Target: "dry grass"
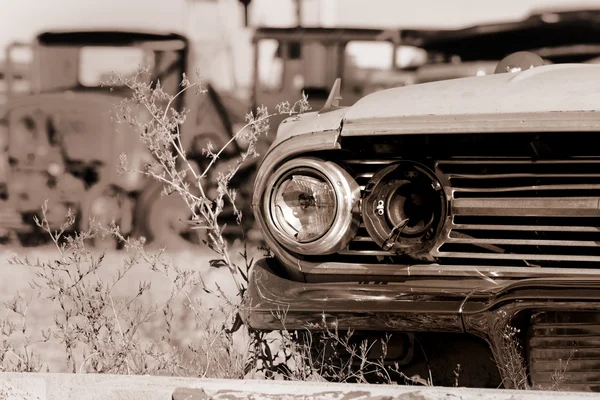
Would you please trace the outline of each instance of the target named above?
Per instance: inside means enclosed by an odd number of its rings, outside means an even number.
[[[367,343],[349,344],[351,334],[341,335],[335,330],[325,329],[320,348],[323,352],[329,342],[353,355],[340,366],[323,364],[324,354],[314,354],[315,349],[308,343],[300,343],[293,333],[284,331],[268,334],[252,333],[243,328],[232,334],[225,333],[231,326],[228,302],[234,303],[238,293],[228,269],[209,267],[210,254],[194,251],[162,255],[180,268],[179,277],[191,272],[198,275],[202,283],[191,289],[186,296],[173,300],[173,277],[169,277],[148,263],[135,265],[124,274],[122,266],[129,255],[127,251],[114,251],[106,254],[92,278],[104,283],[117,281],[109,301],[99,307],[68,306],[55,295],[72,285],[59,285],[44,291],[30,283],[40,279],[40,264],[60,259],[60,252],[53,246],[32,249],[16,248],[0,248],[0,301],[3,305],[0,321],[14,325],[10,333],[3,332],[0,350],[0,368],[12,371],[143,373],[230,378],[274,378],[298,380],[323,380],[367,382],[370,374],[375,374],[390,384],[392,380],[382,360],[367,360]],[[129,321],[140,321],[129,314],[144,315],[145,309],[155,315],[140,322],[139,335],[122,334]],[[99,335],[105,330],[112,331],[102,342],[87,336],[97,323]],[[151,346],[160,342],[168,343],[175,351],[159,351]],[[80,296],[96,299],[91,286],[84,286]],[[119,304],[129,303],[134,298],[138,306],[119,311]],[[42,269],[51,284],[58,280],[49,269]],[[30,264],[8,262],[16,256],[23,260],[26,256]],[[65,323],[64,314],[75,311],[76,315]],[[139,367],[139,357],[153,365]],[[70,346],[64,345],[67,337],[75,338]],[[102,356],[95,357],[94,349],[102,349]],[[79,326],[80,334],[72,334],[75,325]],[[85,313],[96,313],[93,318],[86,318]],[[119,337],[123,337],[125,343],[119,343]],[[112,313],[119,322],[113,322]],[[360,368],[351,367],[358,362]],[[191,297],[192,308],[187,302]]]
[[[29,349],[40,358],[35,362],[45,370],[56,372],[67,372],[64,346],[56,340],[43,340],[42,332],[55,328],[55,316],[63,313],[58,302],[39,296],[39,290],[31,286],[36,277],[36,268],[25,265],[11,264],[8,260],[16,255],[22,258],[26,257],[30,260],[49,261],[57,258],[57,249],[51,245],[40,248],[20,248],[0,247],[0,303],[9,306],[0,308],[0,320],[13,322],[18,329],[25,326],[27,333],[16,332],[9,337],[10,344],[16,349],[22,349],[27,340],[30,344]],[[133,294],[137,293],[141,284],[149,283],[149,288],[140,298],[138,304],[147,310],[166,303],[172,294],[173,282],[163,274],[152,270],[149,264],[141,263],[132,267],[123,278],[114,286],[113,297],[115,302],[131,299]],[[189,251],[176,254],[164,254],[181,268],[197,273],[208,288],[214,288],[217,282],[225,295],[235,298],[237,290],[229,272],[225,268],[217,269],[209,266],[210,253],[199,251]],[[225,320],[225,315],[220,311],[225,301],[198,288],[193,290],[195,306],[205,317],[205,323],[217,326]],[[182,303],[177,301],[170,304],[170,308],[177,314],[177,330],[173,335],[173,342],[185,347],[199,336],[207,336],[210,331],[207,326],[199,332],[195,332],[195,325],[186,312],[177,312]],[[102,282],[111,282],[117,278],[127,251],[114,251],[107,254],[96,274]],[[148,322],[141,331],[141,337],[149,340],[159,340],[160,333],[164,333],[164,314]],[[16,296],[20,296],[25,313],[25,317],[11,311],[10,306]],[[240,348],[245,347],[244,338],[237,338]]]

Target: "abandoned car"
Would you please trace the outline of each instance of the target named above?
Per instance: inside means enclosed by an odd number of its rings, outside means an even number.
[[[516,54],[499,63],[496,74],[406,86],[369,94],[350,107],[341,107],[337,84],[322,110],[288,118],[279,126],[277,136],[258,171],[253,198],[254,213],[273,256],[264,258],[253,265],[242,315],[249,327],[259,330],[319,330],[334,326],[366,337],[376,332],[392,333],[387,356],[408,376],[432,377],[434,385],[454,385],[453,369],[461,365],[460,385],[550,388],[560,379],[560,389],[600,391],[600,149],[597,139],[600,129],[600,66],[580,64],[541,65],[533,54]]]
[[[148,68],[148,75],[141,77],[153,82],[159,81],[164,91],[171,94],[178,93],[183,73],[193,70],[191,50],[186,36],[166,32],[104,31],[68,31],[49,31],[40,33],[33,44],[13,44],[7,51],[7,61],[11,61],[11,53],[25,48],[30,51],[32,60],[29,73],[31,90],[23,94],[11,83],[6,102],[0,109],[0,138],[3,143],[0,158],[0,236],[17,236],[24,242],[39,233],[35,226],[33,216],[39,215],[43,201],[49,199],[47,218],[52,229],[59,229],[69,208],[78,215],[76,230],[86,230],[91,217],[107,227],[114,218],[125,235],[143,236],[159,245],[180,248],[200,240],[184,221],[190,217],[190,209],[180,196],[160,196],[163,184],[136,173],[116,174],[120,154],[127,153],[131,169],[141,170],[153,157],[131,126],[114,122],[115,107],[124,98],[132,96],[132,92],[126,85],[111,81],[111,72],[126,78],[133,77],[141,66]],[[233,137],[232,122],[221,97],[211,86],[207,84],[207,96],[199,96],[187,91],[174,102],[176,109],[188,109],[188,122],[182,126],[182,144],[191,162],[202,169],[208,161],[201,151],[210,140],[218,149]],[[235,141],[223,154],[223,161],[236,156],[241,150]],[[109,248],[118,245],[113,237],[100,243]],[[238,176],[242,183],[253,172],[251,167]],[[236,220],[233,211],[227,210],[222,219]],[[145,121],[151,116],[142,110],[137,117]],[[14,70],[16,63],[10,62],[7,69]]]
[[[409,29],[401,31],[402,43],[427,51],[429,61],[415,69],[414,83],[423,83],[445,79],[492,74],[498,61],[509,55],[518,51],[527,51],[543,57],[545,62],[553,64],[578,62],[587,63],[598,63],[600,55],[599,27],[600,10],[596,9],[540,9],[521,19],[495,23],[489,23],[457,29],[426,30],[418,29]]]

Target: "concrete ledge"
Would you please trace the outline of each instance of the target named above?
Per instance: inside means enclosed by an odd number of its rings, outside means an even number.
[[[295,382],[252,380],[219,380],[169,377],[78,374],[15,373],[0,373],[0,398],[14,400],[32,399],[45,400],[110,400],[114,399],[133,400],[176,400],[241,399],[268,400],[272,399],[307,400],[335,399],[342,400],[402,400],[461,399],[528,400],[539,399],[579,400],[597,399],[598,395],[585,393],[501,390],[382,385],[340,384],[309,382]]]

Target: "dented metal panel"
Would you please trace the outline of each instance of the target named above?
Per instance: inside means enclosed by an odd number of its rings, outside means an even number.
[[[422,133],[529,131],[554,131],[569,130],[594,131],[600,129],[600,66],[588,65],[563,64],[538,67],[523,72],[457,79],[384,90],[367,96],[355,103],[345,115],[342,136]]]
[[[275,147],[280,143],[290,138],[310,134],[332,131],[340,131],[342,119],[348,108],[341,108],[336,110],[330,111],[323,113],[312,112],[287,118],[278,127],[276,139],[271,148]]]

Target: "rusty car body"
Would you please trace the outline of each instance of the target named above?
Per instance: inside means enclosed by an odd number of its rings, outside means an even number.
[[[542,56],[548,64],[581,62],[586,63],[597,63],[600,56],[600,24],[600,9],[575,8],[573,9],[539,9],[522,19],[502,22],[481,24],[458,29],[403,29],[400,34],[402,43],[420,48],[428,52],[428,62],[415,69],[413,82],[422,83],[440,80],[493,74],[497,63],[505,57],[518,51],[526,51]]]
[[[14,82],[8,82],[7,101],[0,111],[0,130],[6,142],[6,159],[2,166],[4,187],[0,225],[3,234],[12,233],[26,237],[36,230],[32,217],[39,214],[43,200],[49,200],[48,219],[51,229],[59,228],[69,207],[78,215],[76,229],[86,229],[91,217],[106,226],[114,219],[124,235],[139,235],[171,247],[182,246],[191,241],[189,225],[184,222],[191,215],[188,207],[179,196],[161,196],[162,185],[137,173],[117,174],[120,153],[127,153],[130,169],[141,170],[153,158],[131,126],[114,122],[115,107],[133,92],[126,85],[111,81],[111,72],[126,78],[134,76],[141,67],[148,67],[148,73],[139,77],[155,83],[159,81],[164,91],[173,95],[179,91],[182,75],[192,69],[189,44],[186,37],[175,33],[158,32],[66,30],[40,33],[33,44],[20,43],[9,46],[7,53],[8,70],[14,69],[10,52],[28,46],[33,56],[29,69],[30,90],[25,93],[16,90]],[[202,154],[202,148],[209,140],[216,146],[222,146],[232,138],[232,123],[218,93],[208,84],[207,96],[197,96],[189,91],[178,97],[174,105],[177,110],[188,109],[188,122],[182,126],[182,143],[190,160],[201,168],[206,159]],[[235,143],[223,153],[224,159],[240,152]],[[146,110],[139,110],[137,117],[143,120],[150,117]]]
[[[400,41],[399,30],[391,30],[348,27],[309,27],[299,26],[290,28],[260,27],[255,29],[253,38],[254,52],[253,84],[251,102],[253,108],[264,105],[271,109],[281,102],[299,100],[304,92],[310,100],[311,105],[315,110],[321,108],[327,99],[328,91],[338,77],[342,78],[341,94],[347,103],[351,104],[363,96],[378,89],[404,85],[412,83],[412,72],[395,68],[399,51],[406,48]],[[272,121],[273,133],[284,117],[275,117]],[[418,49],[412,49],[420,53]]]
[[[384,90],[368,95],[349,107],[340,107],[333,92],[324,109],[284,120],[258,172],[253,200],[255,216],[274,257],[259,260],[252,268],[242,316],[251,328],[261,330],[292,329],[317,331],[327,326],[359,332],[387,332],[404,337],[400,365],[408,376],[414,373],[433,376],[434,384],[454,384],[453,368],[460,363],[463,376],[474,377],[468,385],[549,388],[560,374],[560,389],[600,391],[600,165],[600,148],[597,139],[600,129],[600,66],[581,64],[546,65],[514,72],[434,82]],[[514,377],[515,370],[525,380],[519,383]]]

